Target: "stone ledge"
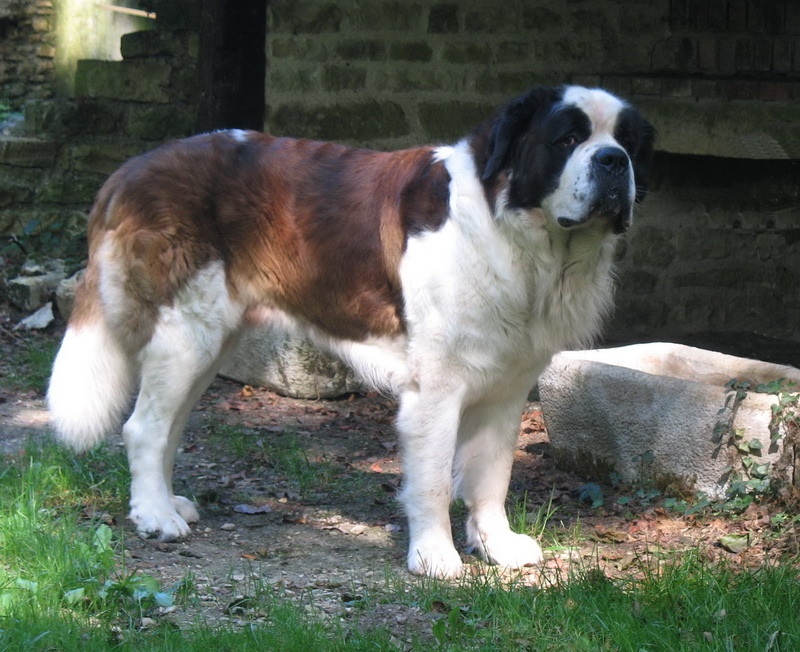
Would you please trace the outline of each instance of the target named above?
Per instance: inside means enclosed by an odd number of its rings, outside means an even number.
[[[633,101],[646,117],[655,125],[657,132],[657,148],[662,151],[680,154],[704,155],[748,159],[800,159],[800,123],[797,119],[797,105],[793,102],[778,102],[703,100],[672,98],[650,98],[634,96]]]

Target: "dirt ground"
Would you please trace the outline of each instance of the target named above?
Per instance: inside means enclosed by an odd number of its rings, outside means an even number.
[[[218,378],[196,406],[180,450],[175,473],[177,492],[196,498],[202,517],[187,540],[170,544],[140,539],[124,513],[107,514],[106,519],[124,530],[127,568],[160,578],[167,589],[190,575],[197,586],[196,600],[162,617],[192,621],[248,623],[264,618],[246,597],[272,586],[325,614],[354,621],[365,617],[356,605],[388,582],[415,582],[405,571],[406,523],[394,497],[401,481],[396,438],[393,431],[394,401],[375,395],[351,395],[335,401],[292,400],[270,392]],[[711,509],[687,516],[670,507],[669,497],[644,487],[611,486],[606,478],[583,478],[556,465],[538,403],[531,402],[523,413],[510,494],[510,504],[525,499],[529,513],[552,501],[544,566],[513,573],[514,580],[541,586],[571,568],[599,566],[608,576],[635,574],[667,553],[699,549],[711,560],[723,558],[745,567],[799,552],[800,542],[793,521],[785,522],[786,503],[755,504],[739,514]],[[15,373],[11,366],[16,347],[60,338],[58,326],[43,334],[14,333],[10,314],[0,312],[0,451],[14,452],[31,436],[46,436],[47,415],[39,392],[14,390],[8,381]],[[402,632],[432,618],[418,608],[388,601],[369,613],[369,621]],[[597,483],[603,495],[602,507],[585,503],[588,482]],[[725,548],[725,535],[748,535],[747,544],[739,553]],[[454,510],[454,531],[458,548],[463,551],[463,515],[457,506]],[[487,572],[487,567],[471,556],[464,555],[470,574]]]

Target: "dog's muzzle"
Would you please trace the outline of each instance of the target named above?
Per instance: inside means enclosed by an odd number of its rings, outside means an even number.
[[[591,163],[595,192],[587,213],[581,220],[558,216],[557,221],[562,228],[571,228],[587,222],[595,218],[605,219],[609,221],[615,234],[621,234],[629,228],[632,220],[632,208],[633,204],[630,162],[627,153],[619,147],[605,147],[597,151],[592,158]]]

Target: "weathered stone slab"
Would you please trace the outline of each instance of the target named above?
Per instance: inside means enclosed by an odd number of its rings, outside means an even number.
[[[350,369],[337,358],[322,352],[306,339],[273,326],[266,326],[246,333],[233,355],[220,372],[224,376],[246,384],[264,387],[283,395],[295,398],[334,398],[360,389],[360,384]]]
[[[786,443],[785,427],[780,440],[773,442],[769,433],[773,406],[779,401],[776,395],[749,391],[738,395],[729,385],[729,380],[749,381],[752,387],[781,379],[800,384],[800,370],[675,344],[655,343],[600,350],[559,353],[540,379],[539,388],[545,422],[556,455],[565,462],[598,473],[614,471],[625,481],[641,481],[660,476],[679,479],[685,486],[714,497],[724,497],[734,477],[749,478],[756,467],[778,481],[791,481],[794,443]]]

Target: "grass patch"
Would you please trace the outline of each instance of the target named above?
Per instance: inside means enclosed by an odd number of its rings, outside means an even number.
[[[712,566],[702,561],[700,554],[690,553],[680,560],[675,559],[644,577],[611,580],[595,567],[558,579],[551,587],[541,590],[520,586],[503,587],[495,577],[471,578],[457,588],[430,581],[417,596],[430,611],[441,613],[432,630],[441,650],[568,650],[573,651],[622,650],[636,652],[643,650],[800,650],[800,625],[796,616],[800,601],[800,582],[793,566],[764,567],[754,571],[742,571],[725,564]]]
[[[59,343],[50,338],[42,337],[29,337],[13,349],[13,359],[8,361],[8,368],[6,381],[10,387],[16,390],[33,390],[43,395],[46,391],[54,359],[58,350]]]
[[[633,575],[612,580],[592,565],[549,577],[549,584],[538,589],[488,571],[453,583],[399,576],[357,596],[357,609],[333,617],[317,611],[311,594],[292,598],[268,583],[244,587],[247,597],[236,603],[236,621],[212,626],[203,620],[193,577],[189,574],[176,586],[162,586],[155,570],[138,574],[125,567],[124,532],[93,515],[121,511],[129,482],[122,450],[107,446],[80,458],[46,443],[4,460],[0,476],[0,650],[174,650],[184,652],[215,650],[427,650],[631,650],[800,650],[800,580],[795,560],[751,570],[724,563],[710,564],[699,550],[670,555],[657,564],[638,564]],[[555,513],[551,504],[529,513],[524,500],[511,511],[515,528],[559,543],[548,525]],[[368,615],[378,607],[404,615],[414,613],[406,628],[393,619],[372,622]],[[163,615],[164,609],[176,606],[187,616],[179,626]],[[303,466],[310,463],[291,448],[286,455]],[[294,463],[277,460],[290,472]]]

